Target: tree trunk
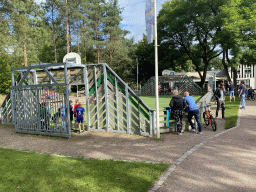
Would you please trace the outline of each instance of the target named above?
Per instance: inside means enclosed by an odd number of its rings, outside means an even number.
[[[110,44],[109,52],[110,66],[112,66],[113,56],[113,48]],[[109,40],[111,45],[112,41],[112,35],[110,35],[110,39]]]
[[[98,63],[100,63],[100,50],[98,44],[97,46],[97,51]]]
[[[203,91],[205,87],[205,82],[206,78],[208,65],[210,63],[207,62],[207,58],[203,58],[204,66],[203,74],[201,78],[201,87]]]
[[[237,69],[232,67],[231,69],[231,73],[233,73],[233,83],[236,91],[237,89],[236,90],[237,86]]]
[[[80,54],[80,46],[78,38],[78,35],[77,37],[77,44],[78,50],[78,54]]]
[[[68,12],[68,7],[66,7],[66,21],[65,20],[66,24],[66,45],[67,53],[69,53],[69,25],[68,21],[69,23]],[[68,5],[68,1],[66,0],[65,0],[66,4],[66,6]]]
[[[26,32],[24,32],[23,35],[24,35],[23,38],[23,46],[24,60],[24,64],[26,68],[28,64],[27,57],[27,52],[26,37]]]
[[[222,63],[224,67],[225,73],[227,77],[228,82],[232,81],[231,80],[230,76],[228,72],[228,67],[225,61],[226,57],[226,56],[225,52],[227,51],[223,51],[223,54]]]
[[[86,44],[84,40],[84,53],[85,57],[85,61],[84,65],[87,61],[87,59],[86,52],[87,54],[86,48]]]
[[[113,48],[114,47],[110,46],[109,54],[110,62],[110,66],[112,66],[113,58]]]
[[[56,44],[55,33],[55,31],[53,35],[54,43],[54,55],[55,63],[57,63],[57,51]]]
[[[24,51],[24,64],[26,68],[27,66],[27,62],[28,64],[27,57],[27,50],[26,41],[26,37],[24,37],[23,49]]]
[[[52,28],[53,36],[54,50],[54,60],[56,64],[57,62],[57,52],[56,43],[55,30],[53,16],[54,16],[53,5],[52,6]]]

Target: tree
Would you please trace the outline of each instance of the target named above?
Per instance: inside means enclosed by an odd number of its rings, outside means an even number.
[[[139,82],[143,84],[144,83],[153,76],[155,76],[155,70],[152,69],[155,69],[154,50],[154,45],[152,44],[148,44],[147,39],[147,37],[144,33],[143,35],[143,39],[137,43],[135,54],[138,59],[139,69]],[[136,72],[134,69],[134,74],[136,74]]]
[[[177,49],[184,51],[193,63],[197,72],[198,72],[201,79],[201,85],[203,88],[205,81],[206,77],[207,69],[211,60],[219,56],[223,51],[219,48],[220,44],[217,40],[223,24],[221,17],[220,11],[220,7],[227,2],[224,0],[215,0],[217,1],[207,0],[202,1],[200,0],[177,0],[175,1],[169,1],[163,4],[163,8],[161,9],[158,18],[158,27],[160,42],[170,42],[174,44]],[[200,69],[200,64],[201,60],[203,64],[203,74],[201,74]]]
[[[91,40],[92,46],[94,46],[96,48],[97,54],[97,63],[100,63],[101,61],[101,50],[104,46],[104,42],[105,38],[104,33],[105,22],[106,12],[106,8],[104,0],[88,0],[87,10],[86,11],[87,17],[86,28],[87,34]]]
[[[6,49],[10,50],[14,53],[13,56],[18,56],[19,58],[16,60],[20,61],[20,57],[23,57],[22,62],[23,65],[28,66],[28,62],[29,63],[39,62],[37,56],[39,49],[36,47],[40,47],[39,44],[41,44],[44,37],[43,22],[43,14],[39,6],[35,4],[33,0],[24,0],[20,1],[11,0],[7,1],[4,1],[2,9],[6,10],[4,18],[8,20],[8,24],[9,30],[7,36],[7,38],[11,39],[11,43]]]
[[[255,11],[256,5],[256,0],[247,1],[249,0],[231,0],[221,7],[224,23],[223,29],[226,33],[226,35],[222,40],[229,43],[224,46],[224,51],[223,55],[223,63],[225,70],[229,66],[233,75],[233,80],[235,87],[237,82],[237,65],[242,64],[250,65],[254,65],[256,60],[256,55],[255,57],[256,49],[256,45],[255,41],[256,33],[255,29],[256,19],[256,15]],[[229,54],[233,58],[229,59]]]
[[[120,48],[120,43],[123,33],[122,29],[120,27],[121,19],[122,21],[120,14],[121,14],[121,10],[118,7],[118,1],[116,0],[111,0],[107,3],[106,10],[106,14],[104,32],[107,38],[106,45],[108,49],[109,63],[111,67],[113,63],[113,56],[114,52]]]
[[[49,45],[50,44],[43,46],[46,48],[47,46],[50,50],[51,46],[53,48],[54,58],[54,62],[56,63],[58,62],[57,53],[57,45],[56,40],[57,36],[57,26],[60,25],[60,20],[58,16],[59,10],[58,5],[59,1],[57,0],[47,0],[45,4],[44,5],[44,9],[46,13],[50,13],[45,15],[45,20],[51,29],[52,42],[53,46]],[[52,55],[51,53],[50,55]]]

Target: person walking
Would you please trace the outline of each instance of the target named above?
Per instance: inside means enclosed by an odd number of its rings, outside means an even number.
[[[172,98],[169,105],[171,109],[171,116],[174,117],[175,117],[174,113],[175,111],[179,111],[180,113],[179,112],[179,117],[181,122],[180,127],[177,131],[178,131],[178,135],[181,135],[182,131],[183,133],[182,126],[182,121],[183,117],[182,112],[184,111],[185,105],[184,99],[180,96],[178,90],[174,90],[173,93],[174,96]]]
[[[216,118],[218,117],[218,113],[221,106],[222,109],[222,118],[225,119],[225,88],[223,84],[221,84],[217,90],[216,88],[215,96],[217,100]]]
[[[244,81],[241,81],[241,85],[240,83],[241,87],[240,92],[239,91],[239,96],[241,100],[241,108],[239,109],[245,109],[246,104],[245,100],[246,94],[246,89],[244,83]]]
[[[235,101],[234,87],[233,82],[231,81],[229,87],[228,88],[230,99],[230,103],[232,99],[233,97],[234,99],[234,103]]]
[[[202,134],[202,127],[200,121],[199,111],[195,101],[193,97],[191,96],[189,96],[189,92],[185,91],[187,92],[184,92],[184,100],[187,107],[188,113],[188,121],[190,124],[192,129],[191,130],[191,131],[195,131],[195,127],[192,121],[191,120],[193,116],[194,116],[198,125],[198,132],[196,133],[201,134]]]

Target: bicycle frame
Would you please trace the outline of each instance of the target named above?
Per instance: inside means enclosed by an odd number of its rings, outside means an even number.
[[[207,107],[203,107],[205,108],[205,111],[209,124],[213,123],[211,121],[211,117],[210,119],[211,115],[209,108],[208,110]]]
[[[178,131],[178,126],[180,126],[179,129],[182,129],[182,122],[180,118],[181,117],[179,116],[184,114],[184,112],[177,112],[179,113],[174,113],[175,124],[175,128],[176,130],[174,131]]]

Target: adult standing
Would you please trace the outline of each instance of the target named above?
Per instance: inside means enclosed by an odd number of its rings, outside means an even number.
[[[221,106],[222,110],[222,118],[225,119],[225,88],[223,84],[222,83],[218,89],[216,89],[215,96],[217,100],[216,118],[218,117],[218,113]]]
[[[179,111],[179,117],[181,122],[180,127],[180,129],[179,127],[177,131],[180,136],[182,131],[183,133],[182,126],[182,121],[183,117],[182,113],[184,110],[185,106],[185,102],[183,98],[179,95],[178,90],[174,90],[173,93],[174,96],[172,98],[169,105],[171,109],[171,116],[175,116],[174,113],[175,111]]]
[[[232,99],[233,97],[234,99],[234,103],[235,101],[234,87],[233,82],[231,81],[229,87],[228,88],[230,99],[230,103]]]
[[[188,121],[190,124],[192,129],[191,130],[191,131],[195,131],[195,127],[192,121],[191,120],[193,116],[194,116],[198,125],[198,132],[196,133],[201,134],[202,134],[202,129],[200,121],[199,111],[195,101],[193,97],[191,96],[189,96],[189,92],[185,91],[187,92],[184,92],[184,100],[186,104],[188,112]]]
[[[246,93],[246,89],[244,84],[244,80],[243,82],[242,80],[240,85],[241,85],[240,93],[239,91],[239,96],[241,100],[241,106],[243,106],[239,109],[245,109],[246,104],[245,101]]]

